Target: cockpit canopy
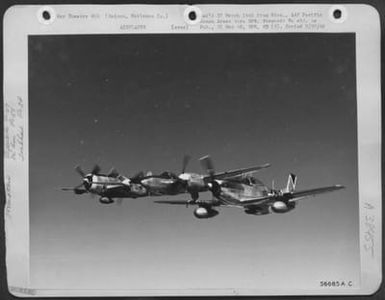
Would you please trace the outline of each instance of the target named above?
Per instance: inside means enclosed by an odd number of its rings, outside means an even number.
[[[246,185],[253,186],[257,186],[262,190],[266,190],[267,192],[268,188],[267,188],[264,183],[252,176],[241,176],[233,178],[232,177],[231,181],[238,182]]]
[[[166,171],[160,174],[161,179],[162,178],[167,179],[178,179],[178,176],[177,178],[176,174],[173,173],[168,171]]]
[[[257,182],[256,178],[249,176],[245,177],[243,177],[241,181],[244,184],[249,185],[253,185],[257,184]]]

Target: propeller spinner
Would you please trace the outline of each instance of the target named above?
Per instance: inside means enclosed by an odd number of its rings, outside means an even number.
[[[92,179],[93,175],[95,175],[99,174],[101,170],[100,166],[96,164],[91,171],[91,173],[87,174],[85,173],[79,165],[75,167],[75,171],[80,175],[82,179],[82,183],[72,188],[62,188],[62,190],[71,190],[76,194],[83,194],[88,192],[92,184]]]

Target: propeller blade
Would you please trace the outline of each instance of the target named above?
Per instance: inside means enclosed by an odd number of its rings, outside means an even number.
[[[70,188],[68,188],[64,187],[66,188],[61,188],[61,190],[66,191],[71,191],[75,193],[76,194],[82,194],[87,193],[87,190],[83,189],[78,188],[80,187]]]
[[[189,155],[184,155],[183,159],[182,168],[182,172],[181,172],[182,174],[185,173],[186,168],[191,158]]]
[[[79,165],[78,164],[75,168],[75,170],[82,178],[86,176],[86,175]]]
[[[215,179],[214,174],[215,176],[215,171],[213,163],[209,155],[208,155],[201,158],[200,159],[201,164],[202,166],[210,176],[209,189],[214,197],[219,197],[221,193],[221,188],[219,184]]]
[[[134,178],[140,178],[145,176],[143,171],[141,171],[139,172],[132,177]]]
[[[84,189],[84,184],[82,183],[76,186],[71,188],[69,187],[65,187],[61,188],[61,190],[66,191],[72,191],[76,194],[82,194],[88,192],[86,191],[88,190]]]
[[[84,189],[80,189],[74,188],[73,190],[75,194],[79,194],[80,195],[88,192],[88,191]]]
[[[213,177],[215,173],[215,171],[213,163],[209,155],[208,155],[199,159],[200,161],[202,166],[211,177]]]
[[[92,168],[91,174],[99,174],[101,170],[100,166],[96,164],[95,165],[93,169]]]
[[[118,177],[119,175],[118,171],[113,167],[112,167],[108,174],[109,177]]]
[[[80,183],[80,184],[74,187],[73,189],[76,190],[74,189],[79,189],[83,187],[84,187],[84,183]]]
[[[144,176],[144,172],[142,171],[141,171],[137,173],[132,177],[129,179],[133,182],[137,182],[141,180]]]

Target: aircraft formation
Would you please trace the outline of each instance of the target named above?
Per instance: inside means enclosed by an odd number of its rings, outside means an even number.
[[[190,156],[184,156],[182,168],[179,175],[172,172],[166,171],[158,175],[140,172],[130,178],[120,174],[113,168],[106,174],[101,174],[101,169],[97,164],[89,173],[85,173],[79,165],[75,169],[83,180],[78,186],[71,188],[62,188],[62,190],[71,191],[78,195],[87,193],[100,196],[99,201],[104,204],[114,203],[116,198],[119,205],[123,198],[133,198],[153,196],[172,196],[189,193],[192,199],[187,200],[158,200],[154,203],[186,206],[195,205],[194,216],[200,219],[211,218],[219,214],[217,207],[233,207],[243,209],[246,214],[255,215],[263,215],[273,213],[285,213],[295,209],[297,201],[307,197],[343,189],[341,184],[297,191],[296,186],[297,177],[293,174],[289,174],[286,187],[282,189],[276,189],[273,183],[271,189],[252,175],[256,172],[271,165],[267,164],[216,173],[210,156],[205,156],[199,159],[206,174],[201,174],[186,172],[186,168],[190,159]],[[199,198],[199,193],[209,191],[212,195],[211,200],[203,200]]]

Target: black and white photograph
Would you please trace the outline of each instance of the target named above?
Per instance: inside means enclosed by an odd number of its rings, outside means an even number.
[[[28,165],[29,285],[37,290],[112,290],[145,291],[150,294],[165,291],[173,296],[183,289],[192,295],[231,294],[281,294],[291,289],[294,293],[330,293],[361,289],[359,161],[356,34],[352,32],[318,32],[224,33],[198,34],[174,33],[101,34],[32,34],[28,36]]]
[[[270,285],[305,287],[309,284],[330,278],[343,278],[347,283],[358,284],[359,264],[357,176],[357,149],[354,34],[247,34],[241,35],[180,36],[176,35],[132,36],[32,36],[29,40],[31,271],[33,283],[64,287],[113,288],[134,286],[148,289],[166,287],[246,288]],[[229,173],[225,171],[258,165],[256,171]],[[77,186],[69,192],[60,191],[60,186]],[[338,190],[315,198],[303,197]],[[183,155],[191,155],[192,160],[182,162]],[[201,160],[202,169],[197,158],[210,154]]]

